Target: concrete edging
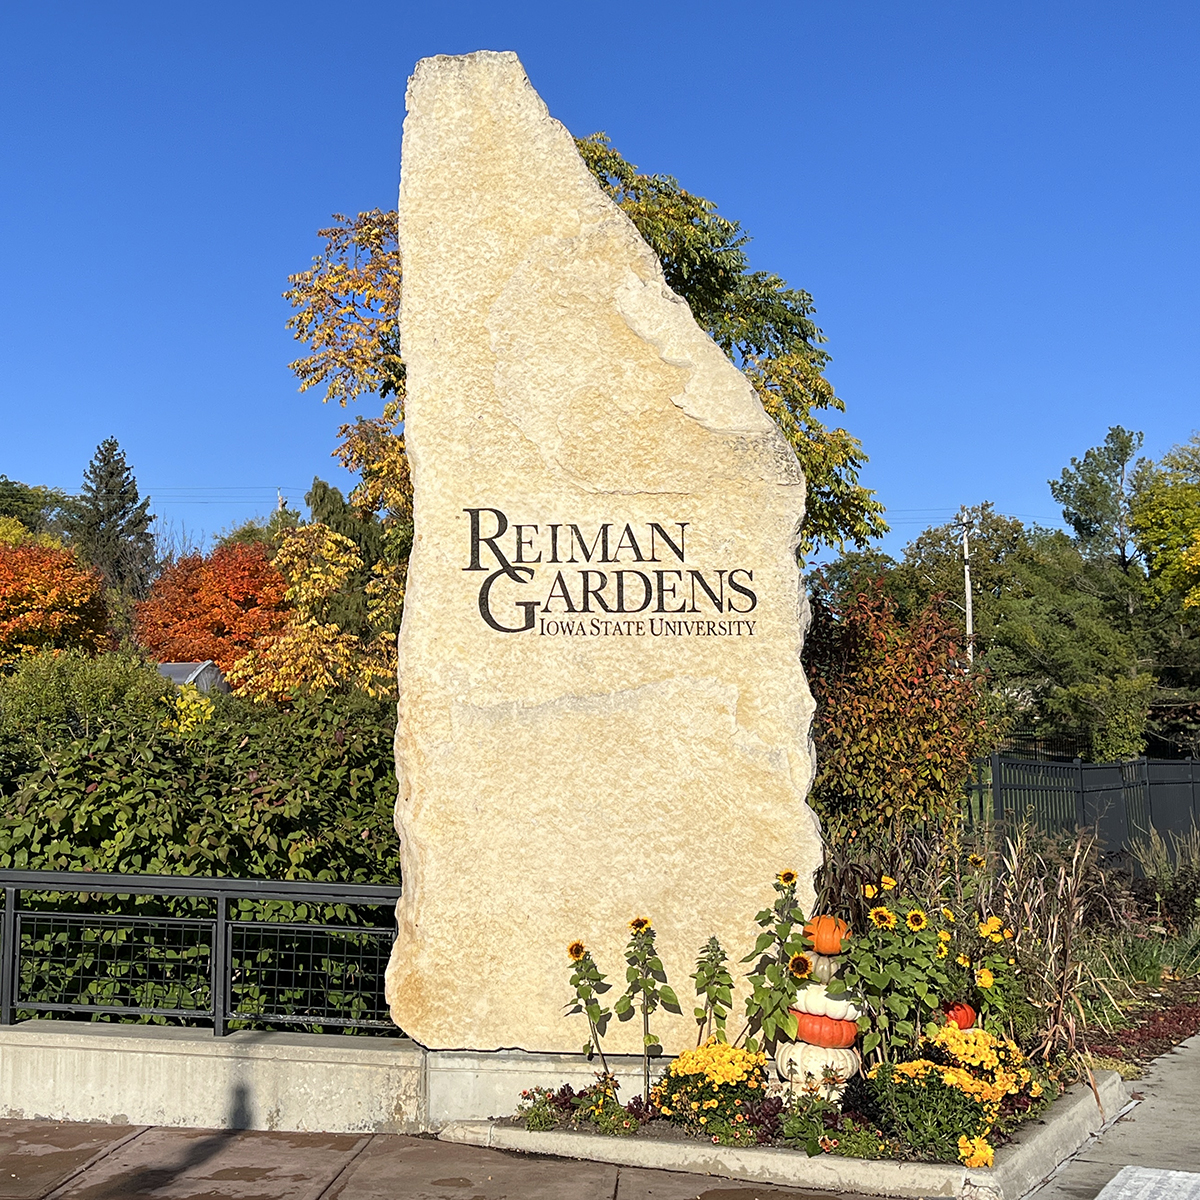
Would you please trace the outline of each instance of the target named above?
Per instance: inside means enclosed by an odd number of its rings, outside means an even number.
[[[1099,1072],[1095,1075],[1101,1108],[1089,1087],[1076,1085],[1055,1103],[1044,1120],[1020,1132],[1013,1143],[998,1150],[994,1168],[969,1170],[953,1164],[899,1163],[821,1155],[810,1158],[802,1152],[775,1148],[744,1148],[554,1131],[537,1133],[489,1121],[448,1121],[438,1133],[439,1139],[489,1148],[597,1161],[617,1165],[686,1172],[813,1189],[904,1197],[963,1197],[967,1200],[1018,1200],[1120,1113],[1126,1102],[1125,1088],[1116,1072]]]

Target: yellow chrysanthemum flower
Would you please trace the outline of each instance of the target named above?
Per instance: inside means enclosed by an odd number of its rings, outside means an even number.
[[[958,1140],[959,1153],[961,1161],[968,1167],[992,1167],[994,1159],[994,1150],[982,1135],[971,1139],[961,1135]]]
[[[990,989],[994,984],[994,976],[991,970],[985,967],[980,969],[976,974],[976,982],[978,986],[984,989]]]

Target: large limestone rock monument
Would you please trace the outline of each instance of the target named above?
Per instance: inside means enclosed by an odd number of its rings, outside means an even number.
[[[745,378],[697,325],[686,303],[667,287],[656,256],[589,174],[567,130],[550,116],[513,53],[483,52],[420,61],[408,86],[399,211],[403,269],[402,352],[407,364],[406,442],[416,487],[415,535],[400,639],[397,826],[402,842],[403,893],[387,988],[394,1021],[428,1049],[578,1051],[588,1036],[584,1017],[563,1015],[570,997],[567,943],[582,938],[621,995],[629,920],[648,915],[685,1015],[657,1014],[654,1024],[669,1054],[695,1043],[689,975],[702,944],[715,933],[735,963],[753,947],[754,914],[771,903],[776,872],[797,869],[807,893],[822,851],[818,823],[805,801],[814,768],[809,733],[813,704],[800,663],[806,608],[795,551],[806,491],[798,461]],[[609,1025],[608,1050],[641,1053],[641,1019]]]

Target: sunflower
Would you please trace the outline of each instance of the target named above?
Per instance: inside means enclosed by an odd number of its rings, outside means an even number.
[[[943,943],[948,943],[952,940],[952,936],[949,931],[943,930],[938,933],[938,940]]]
[[[632,919],[629,923],[629,928],[635,933],[640,933],[651,927],[651,922],[649,918],[639,916]]]
[[[956,960],[959,965],[965,967],[970,967],[971,963],[971,959],[966,955],[960,954]]]
[[[895,928],[896,922],[896,916],[886,906],[879,906],[870,910],[869,919],[876,928],[890,930]]]
[[[865,884],[862,889],[864,897],[868,899],[872,899],[876,897],[878,893],[878,890],[876,886],[872,884]]]
[[[939,959],[945,959],[948,955],[948,946],[943,942],[939,942],[937,949],[936,957]]]
[[[791,956],[788,966],[792,975],[798,979],[805,979],[811,976],[813,965],[810,956],[804,953],[797,953]]]
[[[982,855],[972,853],[968,857],[968,864],[973,868],[978,870],[986,865],[986,860]]]
[[[976,982],[979,987],[985,989],[990,989],[994,983],[994,976],[991,970],[985,967],[979,970],[976,974]]]
[[[895,889],[897,885],[897,881],[889,876],[885,875],[881,877],[880,886],[885,891],[891,891]]]
[[[955,917],[953,911],[947,907],[943,907],[941,911],[943,918],[949,923],[955,923]]]
[[[784,887],[788,887],[792,886],[797,882],[798,876],[794,870],[787,869],[777,874],[777,882]]]
[[[567,949],[568,956],[572,962],[578,962],[582,960],[587,952],[583,941],[576,940],[569,945]]]
[[[928,924],[928,916],[922,909],[912,909],[906,915],[905,920],[908,927],[911,931],[916,932],[924,930]]]

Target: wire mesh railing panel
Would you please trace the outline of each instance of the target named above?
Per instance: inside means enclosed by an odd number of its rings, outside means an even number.
[[[230,921],[230,1020],[340,1027],[393,1028],[384,997],[384,977],[393,941],[391,929]]]
[[[142,919],[120,916],[22,911],[16,914],[15,934],[19,947],[19,970],[16,974],[13,1002],[18,1009],[51,1012],[156,1014],[201,1017],[212,1015],[210,982],[213,933],[212,921],[159,917]]]
[[[2,869],[0,873],[0,1024],[31,1015],[139,1022],[209,1023],[218,1036],[234,1026],[353,1030],[396,1034],[384,997],[384,977],[394,938],[393,910],[399,886],[323,881],[281,881]]]

